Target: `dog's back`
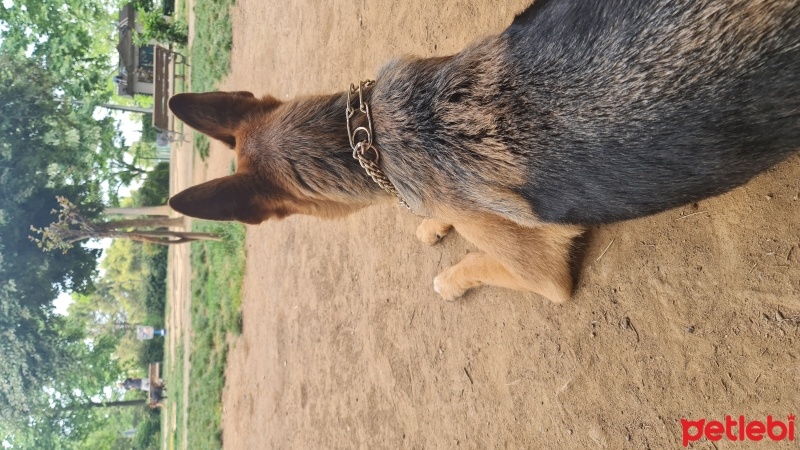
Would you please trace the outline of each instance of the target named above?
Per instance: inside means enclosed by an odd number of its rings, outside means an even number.
[[[779,162],[800,148],[800,2],[783,0],[538,0],[498,37],[480,43],[441,64],[428,61],[410,63],[416,71],[402,70],[401,77],[422,79],[410,91],[419,98],[413,101],[433,108],[411,112],[414,131],[436,130],[420,139],[430,161],[439,165],[437,177],[474,202],[523,224],[532,219],[511,197],[526,200],[537,220],[554,223],[595,224],[635,218],[725,192]],[[401,64],[388,66],[383,89],[407,92],[394,75]],[[391,147],[392,130],[379,126],[378,136],[384,136]],[[403,105],[397,94],[386,93],[388,101]]]
[[[531,86],[546,83],[554,95],[548,99],[533,95],[525,99],[537,112],[540,154],[530,159],[531,175],[524,193],[544,220],[557,222],[592,223],[632,218],[718,194],[743,183],[800,148],[800,1],[673,1],[543,1],[526,16],[519,17],[506,33],[514,60],[523,62],[514,81]],[[523,88],[523,92],[541,92]]]

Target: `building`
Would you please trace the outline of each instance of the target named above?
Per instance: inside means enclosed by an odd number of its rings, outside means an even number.
[[[119,40],[117,47],[119,55],[119,63],[118,72],[114,78],[117,88],[118,95],[131,97],[135,94],[141,94],[154,95],[154,41],[149,45],[141,47],[136,46],[133,38],[134,30],[142,31],[141,27],[137,22],[137,13],[132,3],[128,3],[120,10],[118,26]]]

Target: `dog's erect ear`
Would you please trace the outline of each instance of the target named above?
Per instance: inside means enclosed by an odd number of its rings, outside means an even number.
[[[280,101],[271,97],[257,99],[252,93],[244,91],[232,92],[184,93],[173,96],[169,101],[169,107],[176,116],[185,123],[195,129],[214,138],[224,142],[232,148],[236,146],[235,133],[240,123],[251,114],[270,111],[279,105]]]
[[[251,175],[239,173],[209,181],[189,188],[181,192],[169,199],[169,206],[176,211],[192,217],[210,220],[225,221],[235,220],[250,224],[258,224],[272,216],[282,217],[290,214],[288,211],[275,209],[281,204],[280,199],[282,195],[278,190],[265,185]]]

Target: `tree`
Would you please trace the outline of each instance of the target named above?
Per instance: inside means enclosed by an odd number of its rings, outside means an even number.
[[[117,1],[107,0],[16,0],[0,3],[0,21],[2,33],[2,48],[13,54],[30,53],[30,58],[59,80],[59,88],[69,97],[92,101],[106,99],[111,91],[108,80],[111,73],[111,56],[114,50],[115,12]]]
[[[119,338],[105,325],[116,320],[112,309],[89,312],[63,317],[54,313],[52,302],[60,292],[72,291],[88,298],[96,289],[94,279],[100,251],[76,244],[69,253],[57,252],[43,253],[29,239],[30,227],[45,228],[52,220],[51,211],[59,207],[56,194],[66,195],[80,204],[83,219],[98,223],[107,199],[115,200],[116,192],[104,192],[106,185],[117,186],[125,167],[114,166],[107,161],[130,161],[113,118],[95,118],[95,105],[109,100],[114,23],[111,0],[18,0],[0,3],[0,243],[0,442],[6,441],[18,448],[68,448],[104,424],[106,414],[86,405],[117,399],[103,391],[119,379],[121,368],[114,354]]]
[[[31,60],[0,50],[0,182],[3,193],[16,195],[18,200],[23,201],[31,186],[49,186],[82,183],[91,178],[98,164],[95,158],[97,148],[113,146],[117,135],[112,119],[94,120],[92,112],[73,107],[70,103],[57,99],[56,94],[59,88],[51,73]]]
[[[13,282],[0,287],[0,356],[3,362],[0,368],[0,439],[22,447],[35,448],[61,448],[61,440],[80,439],[102,423],[92,417],[95,413],[75,406],[97,404],[97,399],[105,397],[103,389],[119,378],[121,370],[112,354],[117,342],[111,334],[88,339],[79,320],[54,316],[42,321],[40,316],[16,300]]]
[[[0,190],[0,194],[24,200],[25,189],[31,186],[86,185],[100,193],[99,186],[106,185],[111,187],[105,194],[112,205],[117,202],[117,190],[144,175],[151,165],[150,160],[156,153],[153,143],[136,143],[126,147],[113,117],[96,118],[94,105],[108,97],[111,92],[78,92],[79,98],[95,97],[97,101],[75,101],[70,91],[65,91],[64,82],[45,63],[8,49],[7,41],[0,44]]]
[[[30,238],[46,251],[60,249],[65,253],[78,242],[88,239],[118,238],[129,239],[140,242],[168,245],[186,243],[198,240],[221,240],[217,235],[210,233],[172,231],[160,229],[151,230],[143,229],[149,227],[162,228],[181,224],[183,219],[159,217],[112,221],[93,221],[82,214],[74,204],[64,197],[57,197],[61,208],[57,221],[44,228],[30,228],[42,238]],[[139,227],[131,230],[126,228]]]

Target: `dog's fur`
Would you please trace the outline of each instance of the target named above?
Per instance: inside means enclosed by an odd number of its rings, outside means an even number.
[[[425,59],[403,58],[389,63],[379,73],[375,85],[364,92],[372,110],[375,142],[383,171],[415,212],[428,217],[416,232],[422,241],[433,245],[453,227],[485,253],[473,253],[435,278],[434,287],[446,299],[456,298],[472,287],[487,284],[538,293],[556,302],[570,298],[573,284],[568,263],[572,241],[586,226],[636,218],[728,191],[795,153],[800,147],[800,0],[537,0],[500,35],[488,37],[452,56]],[[188,189],[169,200],[173,208],[190,216],[252,223],[299,213],[333,218],[393,198],[374,183],[352,157],[345,126],[346,93],[282,102],[269,96],[258,99],[246,92],[176,95],[169,106],[183,122],[230,145],[238,154],[238,173]]]

